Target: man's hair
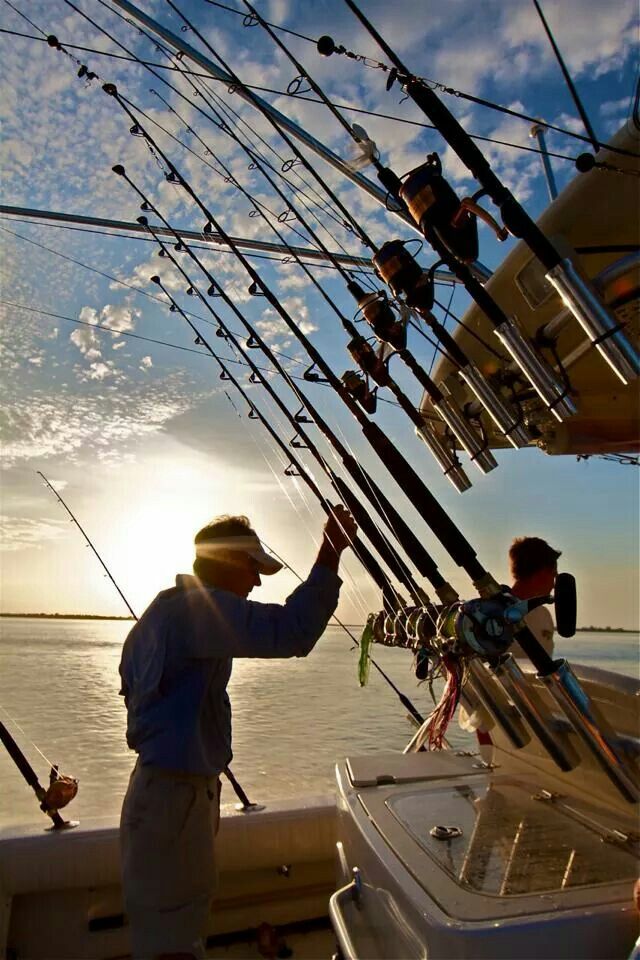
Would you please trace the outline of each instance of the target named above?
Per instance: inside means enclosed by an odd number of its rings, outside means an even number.
[[[194,540],[195,545],[217,539],[224,539],[237,536],[248,536],[254,533],[249,518],[243,515],[222,515],[215,518],[196,533]],[[212,558],[196,557],[193,567],[194,574],[200,579],[206,581],[211,580],[219,566],[218,562]]]
[[[562,553],[553,548],[543,539],[536,537],[521,537],[514,540],[509,550],[509,555],[511,574],[516,581],[529,577],[542,570],[554,567]]]
[[[239,536],[246,536],[254,533],[249,518],[243,515],[222,515],[215,518],[204,527],[197,532],[194,539],[195,544],[217,539]]]

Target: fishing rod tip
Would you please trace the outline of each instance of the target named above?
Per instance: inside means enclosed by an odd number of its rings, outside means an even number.
[[[117,164],[112,167],[112,171],[118,175],[120,176],[124,176],[125,174],[125,170],[124,166],[120,164]]]
[[[151,282],[152,282],[156,284],[161,285],[161,281],[159,276],[158,275],[154,275],[149,278]]]
[[[112,83],[105,83],[102,88],[104,92],[111,96],[117,96],[118,91],[116,85]]]

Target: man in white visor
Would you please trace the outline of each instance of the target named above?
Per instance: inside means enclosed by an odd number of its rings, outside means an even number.
[[[264,658],[306,656],[313,648],[336,608],[341,581],[337,574],[340,555],[356,534],[355,521],[340,505],[326,523],[319,552],[307,580],[300,584],[282,605],[248,601],[248,594],[261,583],[260,576],[276,574],[283,565],[264,550],[247,517],[218,517],[195,536],[194,575],[177,575],[175,586],[159,594],[132,629],[124,645],[120,669],[127,714],[127,743],[138,755],[124,801],[121,820],[121,844],[124,902],[130,923],[133,958],[202,958],[212,896],[216,885],[215,842],[219,818],[219,775],[231,761],[231,708],[226,689],[235,656]]]

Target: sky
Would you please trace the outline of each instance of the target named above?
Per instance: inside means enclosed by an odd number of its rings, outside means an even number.
[[[299,481],[283,475],[286,462],[260,424],[247,418],[247,402],[220,380],[218,367],[149,279],[155,273],[207,335],[214,333],[206,309],[150,242],[93,232],[73,231],[2,216],[2,498],[1,609],[5,612],[128,613],[77,529],[36,473],[41,470],[70,505],[137,614],[193,560],[193,533],[219,513],[248,513],[264,541],[304,577],[317,550],[323,515]],[[164,179],[162,163],[130,129],[131,120],[100,87],[107,80],[168,133],[153,126],[154,135],[230,234],[277,241],[235,182],[263,204],[289,242],[312,246],[300,224],[275,221],[285,205],[224,130],[198,115],[192,90],[173,76],[181,96],[137,64],[70,48],[71,44],[122,55],[116,39],[141,58],[166,64],[162,52],[103,0],[76,0],[93,24],[63,0],[2,0],[2,29],[34,36],[57,35],[67,54],[34,39],[1,33],[4,204],[130,221],[139,215],[139,198],[110,168],[117,163],[174,225],[201,231],[204,219],[182,189]],[[561,566],[578,577],[579,623],[638,628],[638,470],[596,458],[550,457],[536,449],[498,452],[499,468],[486,477],[469,470],[475,485],[462,496],[453,491],[399,409],[382,401],[376,420],[407,456],[497,579],[507,581],[506,548],[515,535],[541,535],[563,552]],[[445,4],[364,0],[361,7],[400,56],[420,75],[577,132],[582,128],[533,6],[528,0],[452,0]],[[546,0],[543,7],[599,137],[610,137],[630,115],[637,59],[638,20],[635,0]],[[347,57],[320,58],[311,42],[283,34],[290,48],[334,101],[385,114],[391,119],[350,114],[376,142],[386,163],[399,172],[411,170],[437,149],[451,183],[464,195],[476,188],[467,171],[436,133],[418,125],[425,119],[397,86],[385,91],[386,74]],[[180,7],[244,81],[284,92],[297,73],[260,28],[203,0],[181,0]],[[344,332],[318,292],[294,263],[254,258],[253,263],[338,375],[350,365]],[[328,32],[346,48],[378,60],[381,54],[341,0],[266,0],[258,8],[270,20],[313,39]],[[299,376],[310,363],[304,352],[263,299],[248,293],[249,277],[230,252],[213,250],[202,255],[211,272],[281,357],[285,367]],[[463,596],[473,590],[364,444],[359,431],[327,386],[317,385],[308,394],[413,525]],[[482,144],[492,165],[534,217],[548,202],[539,156],[504,145]],[[329,247],[361,256],[366,252],[312,175],[293,168],[288,177]],[[449,95],[445,102],[469,132],[529,147],[530,124]],[[404,229],[371,199],[316,158],[313,164],[378,244]],[[296,98],[262,94],[342,157],[354,158],[353,143],[326,108]],[[261,117],[223,84],[209,86],[242,117],[241,134],[263,137],[261,148],[279,169],[291,153]],[[357,623],[380,605],[376,592],[353,558],[346,558],[340,615]],[[318,266],[313,273],[349,317],[356,309],[336,272]],[[292,430],[236,362],[244,387],[287,441]],[[265,583],[254,599],[282,601],[298,581],[287,570]],[[178,34],[183,22],[164,0],[147,0],[139,6]],[[585,148],[567,136],[549,133],[548,149],[573,157]],[[480,260],[495,269],[502,254],[482,229]],[[464,292],[447,285],[439,289],[458,316],[468,305]],[[428,370],[433,351],[423,338],[413,334],[409,344]],[[552,160],[560,188],[575,174],[571,161]],[[392,370],[415,403],[421,390],[400,368]],[[293,411],[296,407],[279,377],[270,380]],[[215,303],[232,330],[242,330],[239,320]],[[221,356],[237,361],[230,344],[217,340]],[[100,79],[76,76],[82,63]]]

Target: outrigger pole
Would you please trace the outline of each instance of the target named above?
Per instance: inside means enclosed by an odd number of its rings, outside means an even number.
[[[4,205],[0,205],[0,214],[18,218],[49,221],[103,228],[119,233],[130,232],[143,234],[147,231],[139,223],[29,208]],[[371,262],[368,258],[352,256],[342,253],[333,253],[329,256],[322,251],[311,248],[272,243],[255,239],[233,236],[233,241],[239,248],[288,256],[293,255],[313,261],[336,261],[345,267],[355,267],[371,269]],[[164,227],[158,227],[157,231],[160,235],[169,236],[176,234],[182,239],[199,242],[213,246],[225,247],[226,243],[220,234],[213,232],[205,233],[176,227],[173,232]],[[445,270],[437,271],[436,279],[453,283],[456,279]]]
[[[304,129],[263,99],[252,94],[225,71],[216,66],[209,58],[195,49],[182,38],[160,24],[127,0],[113,0],[114,4],[124,10],[133,18],[144,25],[198,65],[215,79],[223,82],[242,98],[257,106],[276,122],[355,184],[362,189],[388,211],[386,203],[387,193],[367,178],[352,170],[347,163]],[[415,225],[405,213],[401,211],[396,214],[410,229],[415,230]]]
[[[86,532],[78,520],[64,500],[41,471],[36,471],[69,515],[72,521],[80,531],[87,544],[91,549],[105,571],[107,576],[117,591],[131,614],[132,618],[137,621],[139,619],[120,588],[94,545]],[[258,809],[264,809],[256,804],[249,801],[246,794],[233,775],[228,767],[222,772],[224,772],[240,800],[242,809],[247,811]],[[13,758],[25,776],[26,774],[13,752],[9,750]],[[44,806],[41,808],[48,813]],[[58,782],[52,779],[52,783]],[[36,774],[31,771],[34,777]],[[77,781],[74,781],[76,784],[77,791]],[[18,747],[15,748],[20,752]]]

